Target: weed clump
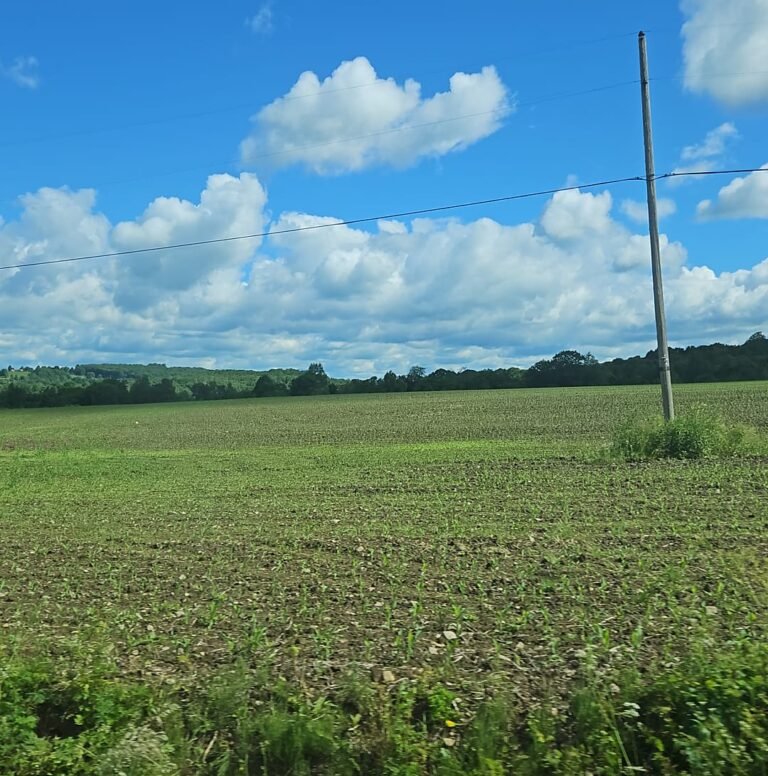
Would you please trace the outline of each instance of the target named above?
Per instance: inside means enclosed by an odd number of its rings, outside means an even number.
[[[302,687],[258,676],[245,665],[233,666],[203,687],[170,698],[164,689],[119,683],[97,671],[73,679],[52,664],[0,663],[0,775],[41,776],[45,774],[149,776],[238,776],[245,773],[341,776],[431,773],[437,776],[501,776],[510,773],[532,776],[574,776],[578,774],[723,774],[765,776],[768,765],[768,644],[744,637],[730,642],[695,641],[684,661],[661,660],[641,672],[632,664],[608,677],[588,667],[567,696],[524,709],[502,685],[471,714],[438,675],[391,687],[356,680],[336,698],[310,695]],[[60,697],[65,689],[78,723],[77,734],[40,736],[36,729],[41,701]]]
[[[730,423],[700,405],[666,423],[659,417],[651,419],[634,419],[619,427],[614,437],[612,448],[613,455],[627,461],[662,459],[699,459],[711,457],[727,457],[742,451],[748,436],[748,428]]]

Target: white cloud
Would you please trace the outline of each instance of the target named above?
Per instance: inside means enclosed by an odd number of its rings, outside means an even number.
[[[673,169],[674,173],[702,172],[718,170],[722,168],[721,158],[727,151],[730,145],[740,137],[735,125],[731,122],[725,122],[707,133],[702,142],[684,147],[680,156],[681,164]],[[677,185],[688,179],[681,177],[668,179],[669,184]]]
[[[682,9],[687,18],[682,28],[684,69],[684,82],[687,88],[698,93],[707,93],[729,106],[738,106],[768,100],[768,71],[765,58],[765,42],[768,38],[768,0],[735,0],[729,3],[722,0],[683,0]]]
[[[624,199],[621,204],[620,209],[628,218],[637,223],[642,224],[647,223],[648,217],[647,202],[628,199]],[[660,220],[678,211],[675,201],[669,198],[657,198],[657,215]]]
[[[0,253],[3,257],[3,265],[30,262],[51,257],[69,257],[103,252],[108,249],[110,224],[103,215],[93,212],[97,193],[91,189],[84,189],[74,192],[66,188],[56,189],[45,187],[32,194],[25,194],[18,199],[23,211],[19,220],[3,224],[0,220]],[[35,282],[39,285],[48,282],[48,276],[41,274]],[[0,275],[0,281],[10,276],[7,271]]]
[[[262,5],[254,15],[246,20],[248,26],[255,34],[268,35],[273,31],[274,27],[272,5],[269,1]]]
[[[34,56],[16,57],[12,65],[5,67],[0,62],[0,75],[9,79],[19,86],[26,88],[34,89],[39,86],[38,61]]]
[[[552,238],[564,240],[591,238],[595,233],[605,232],[610,226],[610,212],[612,205],[612,197],[608,190],[599,194],[583,193],[577,190],[556,193],[548,203],[541,218],[541,226]]]
[[[302,164],[316,173],[327,174],[354,171],[378,165],[409,166],[424,157],[439,156],[463,149],[498,130],[502,120],[512,109],[510,98],[494,67],[486,67],[474,74],[456,73],[450,78],[449,91],[422,98],[420,84],[410,78],[401,86],[391,78],[380,78],[365,56],[344,62],[322,81],[311,71],[304,72],[287,94],[268,105],[253,117],[253,131],[241,144],[242,161],[247,164],[266,161],[275,166]]]
[[[716,201],[707,199],[700,202],[697,207],[697,215],[701,220],[753,218],[768,218],[768,172],[753,172],[744,177],[738,177],[719,190]],[[768,163],[761,168],[768,171]]]
[[[613,206],[611,194],[607,191],[597,194],[573,190],[555,194],[545,207],[539,223],[542,229],[555,244],[570,246],[573,251],[588,253],[593,261],[601,259],[605,266],[616,272],[620,272],[647,267],[649,263],[649,244],[647,235],[632,234],[610,215]],[[665,235],[660,235],[660,242],[664,264],[677,268],[686,261],[685,249],[678,243],[669,243]]]
[[[236,300],[241,269],[255,253],[261,241],[254,239],[108,259],[59,264],[33,270],[0,271],[0,318],[7,330],[18,331],[20,341],[34,340],[42,321],[46,321],[52,342],[69,342],[67,331],[80,343],[89,341],[98,333],[109,340],[119,339],[128,331],[141,340],[144,348],[153,348],[153,332],[167,328],[178,330],[183,315],[190,317],[182,326],[193,326],[195,297],[209,298],[208,327],[229,326],[230,306]],[[94,211],[96,194],[91,190],[44,189],[20,198],[23,210],[19,220],[0,225],[0,253],[8,264],[142,248],[173,242],[189,242],[263,231],[266,195],[256,177],[245,173],[238,178],[227,175],[211,175],[198,204],[175,198],[156,198],[137,220],[112,225],[104,215]],[[90,316],[87,329],[82,329],[86,316]],[[100,320],[100,327],[94,324],[93,315]]]
[[[762,328],[767,320],[768,300],[768,258],[748,270],[740,270],[733,272],[724,272],[719,275],[706,266],[683,268],[681,275],[671,284],[669,303],[671,310],[696,311],[696,325],[701,326],[701,333],[722,331],[723,323],[726,319],[731,330],[744,332]],[[690,321],[686,329],[691,330]]]
[[[721,156],[726,149],[726,145],[729,141],[738,137],[738,132],[735,126],[732,122],[726,122],[707,133],[703,142],[701,143],[684,147],[680,157],[684,161],[692,161],[707,160],[712,158]]]
[[[177,251],[0,273],[0,332],[11,361],[70,363],[78,361],[157,361],[242,366],[302,366],[320,358],[334,374],[369,374],[420,363],[430,366],[494,366],[526,362],[569,346],[606,355],[646,351],[654,341],[648,238],[613,219],[611,194],[571,191],[550,198],[537,221],[506,225],[485,217],[465,224],[453,218],[388,221],[368,229],[345,226],[272,236],[264,246],[244,241]],[[137,219],[113,225],[97,211],[94,192],[45,189],[23,197],[20,218],[0,225],[0,251],[19,260],[86,253],[258,231],[264,222],[265,194],[255,176],[211,176],[197,203],[171,198],[155,199]],[[676,342],[740,339],[768,325],[768,259],[750,269],[718,274],[705,267],[688,266],[685,248],[661,235],[670,334]],[[332,223],[332,217],[285,212],[272,225],[273,230]]]
[[[263,232],[265,222],[263,210],[266,203],[266,192],[253,174],[243,173],[238,178],[225,174],[210,175],[198,203],[173,197],[160,197],[151,202],[137,219],[116,224],[110,239],[117,250],[132,250],[164,244],[193,242]],[[216,268],[236,266],[245,261],[261,243],[259,238],[148,254],[120,262],[120,271],[132,280],[137,279],[155,290],[186,288]]]

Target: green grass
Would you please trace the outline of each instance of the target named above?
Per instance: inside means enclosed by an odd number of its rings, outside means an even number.
[[[737,455],[749,449],[752,431],[749,427],[724,420],[707,407],[694,405],[683,415],[666,422],[660,417],[630,421],[620,426],[615,437],[612,452],[621,459],[632,461],[672,458],[694,460],[709,457],[724,457]]]
[[[136,773],[152,773],[136,752],[151,751],[167,773],[342,772],[362,762],[370,773],[585,773],[616,773],[634,763],[657,773],[765,773],[766,729],[748,710],[765,708],[765,653],[747,646],[765,640],[768,593],[765,559],[768,548],[768,384],[739,383],[675,387],[681,417],[701,403],[728,421],[758,429],[740,456],[626,463],[606,455],[619,424],[659,413],[658,389],[647,387],[346,396],[105,408],[0,411],[0,656],[0,718],[28,743],[30,763],[0,773],[97,772],[95,762],[137,757]],[[78,700],[93,721],[74,736],[38,735],[39,700],[80,682],[98,688],[91,701]],[[14,709],[37,699],[14,723],[2,710],[3,697],[15,693]],[[424,709],[446,710],[450,702],[452,728]],[[66,755],[68,772],[39,764]]]

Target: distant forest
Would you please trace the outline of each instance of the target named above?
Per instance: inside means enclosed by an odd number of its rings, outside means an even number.
[[[392,371],[365,379],[330,379],[320,362],[310,364],[307,370],[275,369],[261,372],[246,370],[211,370],[193,367],[168,367],[163,364],[136,365],[122,364],[88,364],[72,367],[42,366],[0,369],[0,408],[55,407],[73,405],[135,404],[160,402],[337,394],[490,389],[538,387],[595,386],[658,383],[658,367],[655,349],[643,356],[599,362],[590,354],[567,349],[526,369],[510,368],[453,371],[440,368],[428,374],[424,367],[414,366],[403,376]],[[768,380],[768,339],[759,331],[742,344],[733,346],[720,344],[670,349],[673,382],[683,383],[758,380]]]

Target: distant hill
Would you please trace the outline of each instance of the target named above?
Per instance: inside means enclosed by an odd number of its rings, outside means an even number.
[[[208,369],[200,367],[186,367],[168,366],[158,363],[144,364],[81,364],[74,367],[74,374],[91,379],[105,379],[134,380],[145,377],[153,384],[169,378],[179,387],[189,387],[197,383],[214,383],[222,385],[230,385],[237,390],[252,389],[258,378],[267,373],[276,382],[288,384],[302,372],[297,369],[284,369],[276,368],[265,370]]]
[[[42,366],[0,369],[0,407],[28,407],[134,403],[241,398],[259,395],[287,395],[290,385],[302,372],[296,369],[247,370],[207,369],[200,367],[169,367],[164,364],[80,364],[74,367]],[[257,383],[265,378],[271,387],[259,394],[256,390]]]
[[[293,369],[247,370],[208,369],[200,367],[169,367],[164,364],[83,364],[73,367],[43,366],[0,369],[0,407],[12,408],[102,404],[149,403],[157,402],[312,395],[335,393],[365,393],[642,384],[658,383],[658,364],[655,351],[636,357],[599,362],[591,355],[566,349],[525,369],[509,368],[452,371],[440,368],[428,374],[424,367],[414,365],[405,376],[392,372],[364,379],[329,378],[320,362],[313,363],[304,371]],[[768,339],[760,332],[756,332],[740,345],[715,344],[670,349],[673,382],[681,383],[768,380]]]

